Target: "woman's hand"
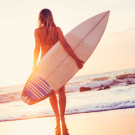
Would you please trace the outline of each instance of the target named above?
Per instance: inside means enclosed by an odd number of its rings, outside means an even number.
[[[36,65],[34,65],[32,69],[33,72],[36,72],[38,69]]]
[[[76,63],[79,69],[81,69],[83,66],[84,62],[78,58],[76,61]]]

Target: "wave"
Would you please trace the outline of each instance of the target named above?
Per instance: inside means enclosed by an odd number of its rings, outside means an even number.
[[[0,103],[5,103],[10,102],[17,101],[21,99],[21,92],[12,92],[14,93],[1,94],[0,97]]]
[[[135,73],[121,73],[115,76],[111,77],[106,76],[102,77],[87,79],[82,81],[76,82],[71,82],[66,84],[66,93],[77,92],[91,91],[95,90],[93,91],[102,90],[107,90],[114,87],[121,86],[125,86],[135,84]],[[1,94],[0,97],[0,103],[4,103],[16,101],[21,100],[21,95],[22,91],[21,91],[23,87],[22,86],[21,84],[19,88],[19,86],[4,88],[5,91],[5,89],[7,90],[12,88],[13,89],[12,91],[14,92],[8,93],[8,91],[5,92],[5,94]],[[2,87],[1,90],[2,92]]]
[[[104,77],[95,78],[87,79],[85,80],[80,82],[68,83],[67,86],[66,90],[67,94],[69,92],[76,92],[81,90],[79,89],[83,87],[85,92],[85,88],[88,89],[89,87],[89,90],[103,90],[118,86],[125,86],[135,84],[135,73],[121,73],[117,75],[112,77],[106,77],[108,76]]]
[[[131,78],[135,78],[135,73],[121,73],[115,76],[117,79],[124,79]]]
[[[124,101],[109,103],[104,103],[92,105],[89,105],[83,106],[79,108],[66,109],[65,115],[79,114],[82,113],[90,113],[94,112],[109,111],[113,110],[124,109],[135,108],[135,100],[131,101]],[[35,114],[31,114],[33,113],[31,112],[30,111],[31,115],[27,115],[27,113],[22,115],[23,114],[21,114],[17,116],[12,116],[12,118],[10,114],[10,116],[6,118],[0,119],[0,122],[9,121],[13,121],[20,120],[39,118],[49,117],[53,117],[56,116],[52,113],[46,113],[48,114],[41,113],[39,114],[35,112]]]

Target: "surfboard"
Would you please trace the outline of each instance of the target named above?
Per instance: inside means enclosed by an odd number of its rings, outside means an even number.
[[[35,72],[31,73],[31,74],[26,83],[23,90],[21,98],[26,104],[31,105],[41,101],[48,97],[57,91],[71,79],[79,70],[74,59],[67,53],[59,41],[47,52],[47,53],[40,61],[37,65],[38,70]],[[110,12],[111,11],[107,11],[102,13],[101,13],[83,22],[77,26],[65,35],[65,38],[79,59],[84,60],[84,64],[92,54],[99,42],[105,30],[108,20]]]

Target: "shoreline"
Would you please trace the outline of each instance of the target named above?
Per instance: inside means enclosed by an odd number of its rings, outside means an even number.
[[[100,112],[98,113],[103,112],[105,112],[118,110],[122,110],[125,109],[123,110],[129,109],[133,109],[134,108],[135,110],[135,106],[131,107],[133,106],[126,108],[127,107],[113,109],[103,110],[99,110],[95,111],[97,110],[93,111],[88,111],[84,112],[72,113],[68,114],[70,113],[64,115],[66,116],[64,117],[72,115],[81,114],[93,113]],[[16,121],[27,120],[32,119],[45,118],[54,118],[54,115],[50,116],[41,116],[28,118],[24,118],[16,119],[6,120],[0,121],[0,123],[3,122],[7,122],[10,121],[8,122],[12,121]]]
[[[135,121],[135,108],[130,108],[128,109],[122,109],[107,111],[88,113],[84,113],[69,115],[65,115],[65,126],[64,126],[69,133],[69,135],[76,135],[74,134],[81,135],[83,134],[88,135],[135,135],[135,127],[134,129]],[[55,117],[45,117],[43,118],[38,118],[21,120],[0,122],[0,134],[3,135],[30,135],[28,134],[37,135],[46,135],[44,134],[51,135],[55,135],[58,130],[59,133],[60,129],[61,122],[60,126],[55,120]]]

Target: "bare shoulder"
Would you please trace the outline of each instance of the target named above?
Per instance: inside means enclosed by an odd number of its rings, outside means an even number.
[[[62,31],[60,27],[56,27],[56,31],[59,33],[62,33]]]
[[[38,34],[39,30],[39,28],[36,28],[34,32],[34,34]]]
[[[40,28],[36,28],[34,32],[35,39],[39,39]]]
[[[34,32],[34,36],[36,41],[39,42],[40,42],[39,35],[39,28],[36,28]]]
[[[60,27],[56,27],[56,30],[59,38],[63,36],[63,33]]]

